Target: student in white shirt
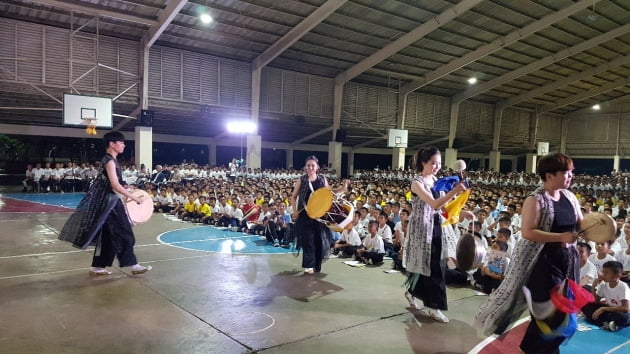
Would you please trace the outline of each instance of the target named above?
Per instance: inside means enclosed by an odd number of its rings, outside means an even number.
[[[617,331],[622,328],[630,325],[630,287],[619,279],[622,273],[622,265],[616,261],[609,261],[603,264],[602,277],[594,282],[592,292],[596,299],[596,301],[583,306],[582,311],[586,320],[603,328],[612,331]]]
[[[604,263],[611,261],[617,261],[614,257],[610,255],[608,251],[609,251],[610,241],[607,241],[602,243],[596,243],[596,254],[590,255],[589,260],[596,266],[598,273],[601,278]]]
[[[369,236],[365,237],[363,241],[362,247],[357,250],[355,255],[357,259],[361,261],[366,264],[378,264],[382,263],[385,252],[383,240],[377,233],[378,229],[378,222],[374,220],[371,220],[368,225]]]
[[[353,221],[347,225],[345,229],[342,232],[339,240],[334,243],[333,248],[333,254],[339,254],[343,256],[351,256],[355,254],[356,249],[360,247],[362,243],[358,233],[353,226],[359,222],[359,211],[354,213]]]
[[[580,260],[580,267],[579,284],[587,290],[591,291],[594,280],[598,278],[598,274],[597,269],[593,263],[589,259],[591,248],[589,244],[581,241],[578,245],[578,249]]]

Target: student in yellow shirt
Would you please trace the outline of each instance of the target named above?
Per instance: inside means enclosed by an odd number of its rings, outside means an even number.
[[[213,221],[212,214],[212,209],[208,203],[206,197],[202,196],[201,198],[200,196],[200,204],[197,208],[197,214],[200,218],[200,222],[205,224],[209,224]]]

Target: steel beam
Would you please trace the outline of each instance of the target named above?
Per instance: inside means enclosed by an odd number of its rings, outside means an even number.
[[[347,0],[327,0],[327,1],[294,27],[262,53],[256,57],[252,63],[252,70],[260,69],[265,66],[297,41],[331,14],[344,4],[345,4]]]
[[[168,0],[165,9],[160,11],[158,17],[157,24],[153,25],[145,35],[145,46],[151,47],[168,26],[183,7],[187,2],[189,0]]]
[[[549,26],[590,6],[592,6],[600,0],[580,0],[580,1],[559,11],[555,12],[514,31],[459,58],[423,76],[423,79],[414,81],[407,84],[402,87],[401,92],[405,93],[414,91],[435,81],[471,63],[513,43],[519,41],[544,28]]]
[[[301,144],[302,143],[310,140],[316,137],[329,132],[333,130],[332,126],[325,128],[309,135],[301,138],[292,142],[291,141],[291,145]]]
[[[462,101],[473,97],[518,78],[550,65],[563,59],[584,51],[630,32],[630,24],[627,24],[605,33],[558,52],[550,55],[537,61],[509,72],[494,79],[483,83],[478,84],[452,97],[454,101]]]
[[[548,107],[544,107],[540,114],[547,113],[559,108],[590,98],[626,85],[630,84],[630,78],[623,78],[606,84],[596,89],[591,90],[587,90],[581,93],[574,95],[572,95],[564,99],[558,101],[553,105]]]
[[[377,64],[385,60],[394,54],[416,42],[435,30],[445,25],[463,13],[480,3],[483,0],[465,0],[447,9],[443,12],[427,21],[404,35],[346,70],[335,77],[335,83],[340,83],[342,84],[351,80]]]
[[[69,10],[73,10],[77,12],[84,13],[96,16],[97,15],[130,22],[153,26],[158,24],[158,21],[127,14],[127,13],[90,7],[65,1],[53,0],[32,0],[33,2],[45,5]]]
[[[630,102],[630,94],[626,94],[616,98],[606,101],[600,103],[600,105],[603,105],[602,110],[605,110],[607,107],[612,106],[618,103],[621,103]],[[565,114],[565,116],[569,115],[584,114],[590,114],[595,113],[591,110],[593,109],[589,107],[588,108],[584,108],[573,111],[569,113]],[[621,112],[624,113],[630,113],[630,112]],[[600,111],[599,113],[604,113]]]
[[[573,82],[579,81],[604,72],[617,67],[630,63],[630,55],[623,56],[620,56],[607,63],[601,65],[573,75],[569,76],[533,90],[530,90],[520,95],[514,96],[497,104],[502,108],[509,107],[546,93],[563,87]]]

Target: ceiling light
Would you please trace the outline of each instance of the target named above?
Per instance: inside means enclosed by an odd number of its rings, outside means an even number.
[[[595,110],[600,110],[600,108],[601,108],[599,104],[596,104],[592,106],[592,109]]]
[[[209,14],[205,13],[200,15],[200,19],[204,24],[208,24],[212,22],[213,20],[213,19]]]
[[[473,85],[477,82],[477,78],[476,77],[472,77],[467,80],[469,84]]]

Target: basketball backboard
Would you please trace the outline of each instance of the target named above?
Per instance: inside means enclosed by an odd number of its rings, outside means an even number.
[[[96,127],[107,128],[112,128],[112,99],[103,97],[89,96],[69,94],[64,94],[63,109],[63,125],[78,126],[86,126],[89,120],[96,119],[94,122]]]

